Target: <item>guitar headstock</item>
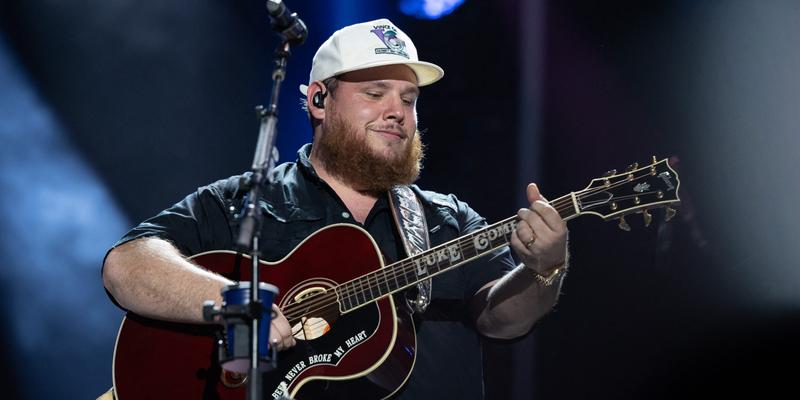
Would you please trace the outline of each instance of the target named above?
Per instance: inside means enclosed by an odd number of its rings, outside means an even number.
[[[669,165],[667,159],[657,161],[654,155],[651,164],[643,166],[636,164],[629,166],[625,172],[621,173],[610,171],[600,178],[593,179],[585,189],[574,193],[578,214],[594,214],[606,220],[620,218],[619,227],[624,230],[631,230],[624,218],[626,215],[636,212],[641,213],[644,219],[645,225],[649,225],[652,219],[648,209],[664,207],[666,211],[666,220],[671,219],[675,214],[674,206],[681,202],[677,192],[680,184],[678,175]]]

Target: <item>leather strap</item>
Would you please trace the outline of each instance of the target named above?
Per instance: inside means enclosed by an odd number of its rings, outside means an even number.
[[[389,197],[394,219],[408,257],[414,256],[430,248],[430,242],[425,215],[418,197],[408,186],[396,186],[389,191]],[[417,287],[416,300],[405,296],[408,303],[415,311],[423,313],[430,304],[432,292],[432,283],[430,278],[418,282]]]

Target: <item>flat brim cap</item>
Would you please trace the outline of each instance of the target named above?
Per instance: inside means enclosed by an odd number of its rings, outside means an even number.
[[[430,62],[419,61],[416,47],[408,36],[387,19],[378,19],[345,27],[337,31],[320,46],[313,59],[309,80],[309,84],[315,81],[321,81],[347,72],[376,67],[391,65],[406,65],[416,74],[418,87],[434,83],[443,77],[444,73],[442,68]],[[300,85],[300,91],[305,95],[307,91],[307,85]]]

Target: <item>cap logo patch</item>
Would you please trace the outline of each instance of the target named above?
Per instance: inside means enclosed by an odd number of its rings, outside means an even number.
[[[410,58],[408,54],[404,51],[406,46],[404,41],[397,37],[397,32],[395,28],[389,25],[379,25],[374,27],[375,29],[371,30],[382,42],[387,47],[383,48],[379,47],[374,49],[376,54],[392,54],[401,56],[406,58]]]

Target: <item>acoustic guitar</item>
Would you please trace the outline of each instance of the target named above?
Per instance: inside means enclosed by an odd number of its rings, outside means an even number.
[[[393,295],[421,281],[450,270],[509,245],[517,221],[516,215],[393,264],[385,265],[378,246],[366,231],[354,225],[338,224],[323,228],[308,237],[283,259],[275,263],[261,262],[260,279],[278,287],[280,292],[275,300],[292,326],[297,345],[279,354],[277,368],[264,374],[264,397],[269,398],[356,398],[387,398],[401,388],[412,371],[416,356],[416,337],[410,310],[404,301],[396,301]],[[117,399],[245,399],[247,375],[231,373],[221,369],[218,342],[224,338],[218,325],[191,325],[152,320],[129,312],[122,321],[116,344],[113,363],[113,383]],[[635,164],[623,173],[610,172],[600,178],[593,179],[586,188],[555,199],[551,203],[565,221],[581,215],[595,215],[605,220],[619,219],[619,228],[630,230],[624,216],[636,212],[642,214],[646,226],[653,220],[649,209],[664,207],[667,221],[676,213],[672,207],[680,203],[678,176],[665,159],[657,162],[654,156],[651,164],[641,167]],[[194,262],[223,276],[249,279],[249,257],[228,251],[215,251],[192,256]]]

